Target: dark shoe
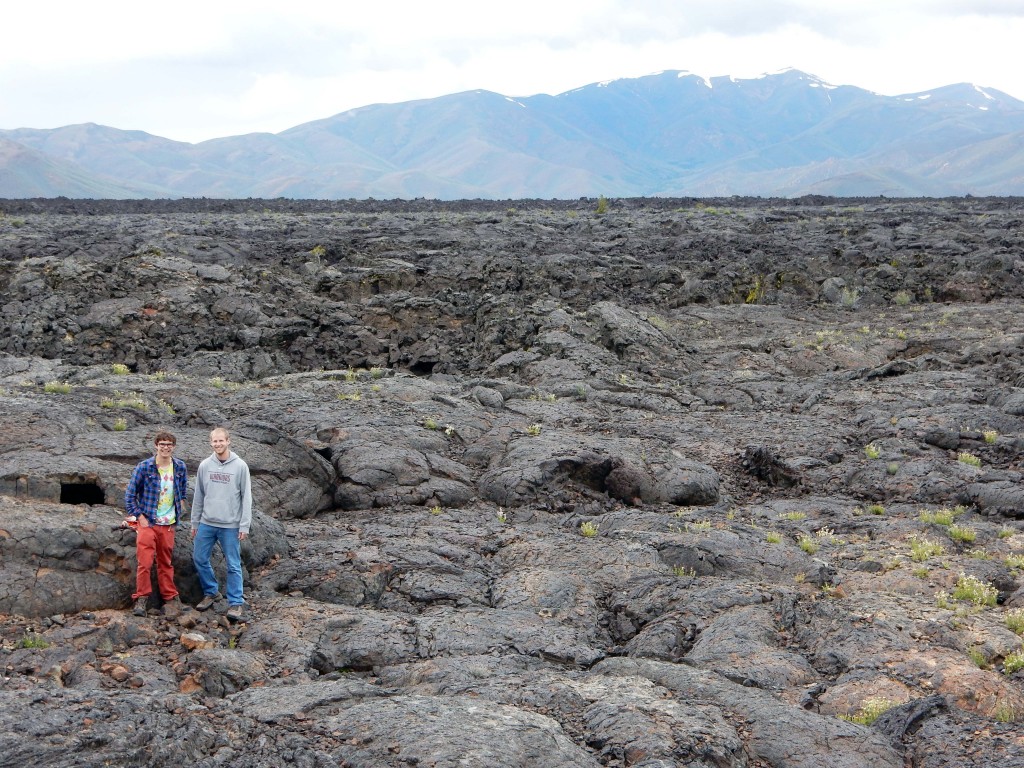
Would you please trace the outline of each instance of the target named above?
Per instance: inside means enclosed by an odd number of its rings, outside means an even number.
[[[228,619],[233,622],[243,621],[243,605],[233,605],[228,608],[225,615]]]
[[[143,617],[147,615],[147,603],[148,601],[146,596],[142,596],[137,598],[134,604],[132,613],[136,616]]]
[[[163,614],[167,617],[174,618],[179,617],[183,609],[183,605],[179,597],[176,596],[164,603],[163,610]]]
[[[221,596],[219,592],[212,595],[205,595],[195,606],[197,611],[203,612],[211,608],[217,600],[219,600]]]

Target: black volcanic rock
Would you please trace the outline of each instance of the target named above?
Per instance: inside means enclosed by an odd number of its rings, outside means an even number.
[[[413,765],[798,766],[1017,765],[1024,750],[1017,723],[1024,706],[1017,659],[1024,550],[1021,448],[1024,443],[1020,200],[807,200],[620,200],[598,216],[591,201],[148,201],[20,200],[0,205],[0,747],[9,763],[45,765]],[[129,610],[134,560],[131,533],[118,531],[125,481],[160,427],[172,428],[191,472],[208,452],[208,430],[223,423],[252,470],[256,520],[245,546],[246,621],[229,623],[222,600],[211,611],[134,617]],[[187,533],[180,532],[175,557],[179,589],[190,602],[199,597]]]

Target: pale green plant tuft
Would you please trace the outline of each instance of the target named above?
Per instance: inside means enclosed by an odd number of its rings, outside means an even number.
[[[1004,658],[1003,667],[1004,674],[1010,675],[1024,668],[1024,649],[1020,649],[1010,654]]]
[[[1024,553],[1014,553],[1007,556],[1004,561],[1005,564],[1008,568],[1016,570],[1024,570]]]
[[[911,558],[914,562],[924,562],[934,556],[939,556],[945,554],[945,550],[941,543],[927,538],[919,538],[915,536],[910,540]]]
[[[961,573],[956,585],[952,593],[952,598],[954,599],[973,603],[978,606],[995,606],[999,591],[993,586],[982,581],[974,576]]]
[[[50,647],[49,641],[44,637],[32,631],[26,633],[18,643],[18,647],[25,649],[45,649]]]
[[[976,539],[977,535],[975,530],[968,526],[962,526],[958,524],[952,524],[948,526],[947,532],[952,540],[965,543],[973,543]]]
[[[854,715],[842,716],[840,718],[859,724],[868,726],[872,724],[883,714],[897,705],[897,703],[888,699],[879,697],[874,697],[865,700],[858,711]]]
[[[126,375],[130,373],[130,368],[126,364],[120,363],[114,363],[111,367],[112,373],[116,375]]]
[[[798,537],[798,545],[806,554],[813,555],[819,550],[819,544],[814,538],[807,534],[800,534]]]
[[[977,468],[981,466],[981,459],[970,452],[963,451],[958,453],[958,462]]]
[[[873,460],[878,459],[881,455],[881,450],[873,443],[868,443],[864,448],[864,453],[866,457]]]
[[[998,722],[1003,723],[1011,723],[1016,721],[1016,712],[1013,706],[1007,702],[1001,701],[996,707],[992,714],[993,718]]]
[[[1004,622],[1009,630],[1019,635],[1024,635],[1024,608],[1019,608],[1008,611],[1004,617]]]
[[[585,537],[595,537],[599,532],[599,526],[591,521],[587,521],[580,524],[580,533]]]

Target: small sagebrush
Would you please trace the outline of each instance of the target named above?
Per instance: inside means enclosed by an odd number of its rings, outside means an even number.
[[[945,550],[941,543],[927,538],[919,538],[915,536],[910,540],[911,558],[914,562],[924,562],[934,556],[939,556],[945,554]]]
[[[1024,608],[1020,608],[1008,611],[1004,617],[1004,622],[1009,630],[1019,635],[1024,635]]]
[[[976,539],[977,535],[975,530],[968,526],[962,526],[958,524],[951,524],[947,530],[950,538],[956,541],[966,543],[973,543]]]
[[[1024,648],[1012,653],[1005,657],[1003,665],[1003,670],[1005,674],[1010,675],[1024,668]]]
[[[888,699],[880,697],[874,697],[865,700],[858,711],[852,715],[841,716],[840,718],[863,725],[871,725],[883,714],[897,705],[897,703]]]
[[[952,593],[952,599],[973,603],[979,607],[984,606],[995,607],[999,591],[994,586],[982,581],[974,576],[961,573]]]
[[[981,466],[981,459],[975,455],[969,452],[965,451],[958,453],[958,462],[977,468]]]
[[[798,544],[803,551],[808,554],[811,555],[815,554],[819,548],[818,542],[812,537],[806,534],[801,534],[798,538]]]

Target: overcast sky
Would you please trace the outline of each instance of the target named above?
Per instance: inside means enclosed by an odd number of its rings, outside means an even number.
[[[364,0],[360,2],[229,0],[150,2],[35,1],[5,5],[0,31],[0,128],[51,128],[88,121],[190,142],[259,131],[276,132],[367,104],[398,102],[481,88],[512,96],[559,93],[594,82],[677,68],[706,76],[752,77],[795,67],[837,85],[855,85],[890,96],[964,82],[995,88],[1024,101],[1024,0],[609,0],[518,0],[506,4],[471,0]]]

